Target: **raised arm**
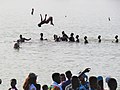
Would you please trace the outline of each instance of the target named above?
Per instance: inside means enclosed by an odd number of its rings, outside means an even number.
[[[85,73],[90,71],[91,69],[92,68],[87,68],[82,72],[78,74],[80,74],[79,77],[80,77]]]
[[[23,38],[27,41],[31,40],[31,38],[27,39],[25,38]]]

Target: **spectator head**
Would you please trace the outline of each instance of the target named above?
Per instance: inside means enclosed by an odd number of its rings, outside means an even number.
[[[71,79],[72,75],[72,74],[70,70],[65,72],[66,76],[68,79],[69,81]]]
[[[47,85],[43,85],[42,88],[42,90],[48,90],[48,86]]]
[[[110,90],[116,90],[117,88],[117,82],[115,78],[111,78],[107,81],[109,82],[107,83]]]
[[[16,83],[17,85],[17,80],[15,79],[11,79],[11,84],[10,82],[11,86],[11,87],[15,87]]]
[[[60,78],[61,82],[66,81],[66,79],[65,74],[61,73],[63,74],[60,74]]]
[[[60,74],[58,73],[53,73],[52,76],[53,81],[58,82],[56,83],[60,84]]]
[[[28,78],[29,76],[29,82],[35,84],[36,84],[37,76],[35,73],[29,73]]]
[[[97,78],[97,82],[101,89],[102,90],[104,90],[103,77],[102,76],[98,76]]]

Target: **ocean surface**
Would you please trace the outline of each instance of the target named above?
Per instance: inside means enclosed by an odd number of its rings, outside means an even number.
[[[41,85],[45,84],[50,85],[52,82],[51,76],[53,72],[65,73],[65,71],[70,70],[72,71],[73,75],[77,75],[78,71],[83,71],[86,67],[90,67],[91,71],[86,75],[91,76],[98,76],[100,75],[104,77],[104,83],[107,76],[116,78],[118,82],[118,90],[120,90],[120,43],[114,43],[114,39],[115,35],[120,36],[120,0],[0,0],[0,58],[0,78],[2,79],[2,83],[0,86],[0,90],[7,90],[10,86],[10,79],[15,78],[17,79],[17,86],[19,90],[23,90],[22,87],[25,79],[30,72],[34,72],[38,75],[37,82],[41,84]],[[76,35],[73,36],[80,35],[80,43],[60,42],[55,42],[53,39],[53,35],[56,34],[59,36],[62,36],[61,31],[65,31],[69,37],[72,32]],[[37,25],[40,21],[39,13],[43,15],[48,14],[48,17],[53,16],[55,25],[53,26],[49,24],[45,25],[42,25],[42,27],[38,27]],[[20,45],[21,48],[18,51],[13,48],[15,42],[19,37],[20,34],[27,38],[31,38],[31,40],[21,44]],[[40,41],[40,32],[44,33],[44,38],[48,38],[48,41]],[[84,36],[88,36],[89,44],[84,45]],[[97,36],[102,35],[102,42],[98,44]],[[35,10],[33,15],[30,14],[33,7]],[[110,17],[110,21],[109,22],[108,17]],[[106,83],[104,87],[107,87]]]

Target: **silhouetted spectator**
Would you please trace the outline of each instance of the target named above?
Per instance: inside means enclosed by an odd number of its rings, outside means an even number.
[[[16,88],[17,80],[15,79],[11,79],[10,84],[11,86],[12,87],[7,90],[19,90]]]
[[[42,90],[48,90],[48,85],[43,85],[42,88]]]
[[[65,90],[65,87],[71,83],[72,74],[70,70],[69,70],[65,72],[65,74],[68,80],[66,80],[66,81],[62,83],[62,89]]]
[[[107,81],[109,82],[107,83],[110,90],[116,90],[117,88],[117,82],[115,78],[111,78]]]
[[[50,88],[50,90],[54,90],[55,88],[61,90],[62,90],[62,87],[58,84],[60,84],[60,74],[58,73],[54,73],[53,72],[52,77],[53,82]]]
[[[40,90],[41,86],[39,83],[38,85],[36,81],[37,79],[37,75],[33,73],[30,73],[26,79],[24,83],[23,88],[25,90]]]
[[[105,90],[104,89],[103,77],[102,76],[98,76],[97,78],[97,82],[101,89],[101,90]]]

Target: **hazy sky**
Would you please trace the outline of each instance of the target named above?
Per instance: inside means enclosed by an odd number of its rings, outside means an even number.
[[[55,13],[69,13],[70,11],[70,13],[74,12],[72,13],[82,12],[80,13],[85,12],[83,13],[88,12],[101,13],[101,14],[106,12],[113,13],[115,12],[116,13],[120,10],[119,5],[120,7],[120,0],[0,0],[0,9],[1,11],[8,10],[12,11],[17,10],[15,11],[20,10],[30,10],[31,8],[35,8],[36,10],[37,12],[37,10],[42,12],[46,12],[51,11]]]

